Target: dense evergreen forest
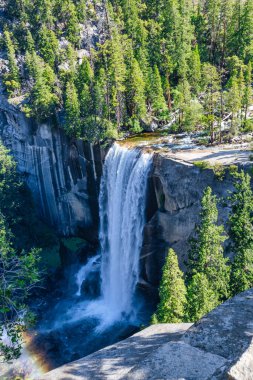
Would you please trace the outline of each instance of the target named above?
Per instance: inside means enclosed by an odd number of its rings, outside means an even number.
[[[171,131],[193,131],[202,129],[208,132],[211,142],[221,139],[222,120],[229,118],[230,136],[234,135],[240,131],[252,131],[253,122],[247,117],[252,98],[253,26],[253,0],[114,0],[102,2],[95,0],[5,0],[1,15],[2,38],[1,44],[6,53],[6,66],[4,70],[4,84],[11,100],[20,104],[27,116],[41,120],[55,116],[60,117],[68,135],[95,141],[108,137],[116,137],[123,131],[140,132],[144,126],[153,123],[164,125],[171,123]],[[85,31],[96,27],[99,34],[92,45],[85,40]]]

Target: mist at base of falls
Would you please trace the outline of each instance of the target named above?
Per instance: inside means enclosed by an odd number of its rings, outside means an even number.
[[[110,149],[105,160],[100,188],[99,203],[100,231],[99,230],[100,248],[96,255],[89,255],[85,265],[70,267],[63,277],[56,284],[53,279],[46,292],[46,298],[38,297],[38,303],[35,308],[40,316],[28,348],[32,352],[38,357],[42,367],[50,370],[63,364],[80,358],[125,338],[138,331],[141,325],[148,324],[154,308],[151,297],[147,297],[145,291],[138,287],[140,254],[143,240],[143,230],[145,223],[145,216],[147,181],[152,163],[152,156],[144,153],[137,149],[128,150],[115,143]]]
[[[38,305],[40,312],[40,318],[36,327],[35,333],[28,346],[28,350],[40,358],[39,361],[47,371],[90,354],[100,349],[126,338],[140,330],[140,325],[145,325],[149,324],[151,314],[154,309],[154,305],[152,301],[141,288],[137,288],[133,297],[133,302],[135,313],[129,316],[125,315],[120,315],[118,320],[111,321],[105,325],[103,316],[105,311],[102,298],[99,296],[92,298],[82,292],[80,297],[76,294],[78,290],[75,275],[72,274],[71,278],[68,283],[65,278],[57,287],[61,288],[61,295],[55,288],[55,292],[49,295],[45,305]],[[34,379],[30,375],[29,379]]]

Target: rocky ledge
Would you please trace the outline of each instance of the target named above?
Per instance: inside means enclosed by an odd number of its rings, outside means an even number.
[[[41,380],[57,379],[80,380],[90,379],[105,380],[115,380],[119,379],[130,380],[180,380],[184,379],[193,380],[219,380],[223,379],[238,380],[248,380],[253,379],[253,288],[229,300],[208,314],[195,324],[172,324],[154,325],[121,342],[101,350],[80,360],[68,364],[54,370],[41,377]]]

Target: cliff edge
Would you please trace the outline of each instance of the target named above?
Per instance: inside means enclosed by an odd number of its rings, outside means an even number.
[[[195,324],[165,324],[153,325],[125,340],[72,363],[67,364],[44,375],[40,380],[54,379],[83,380],[87,379],[108,380],[116,380],[120,379],[129,380],[175,380],[179,379],[212,380],[228,379],[233,380],[249,380],[253,378],[253,288],[229,300],[205,316]]]

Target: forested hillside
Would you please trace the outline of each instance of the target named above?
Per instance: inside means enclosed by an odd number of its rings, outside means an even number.
[[[219,132],[222,127],[222,121],[228,117],[230,121],[230,134],[235,135],[239,130],[248,131],[253,130],[253,121],[247,116],[252,100],[253,24],[253,0],[111,0],[102,3],[96,0],[4,0],[1,12],[1,45],[3,51],[1,65],[4,85],[10,99],[19,104],[28,116],[41,120],[57,115],[69,135],[83,138],[93,141],[108,137],[116,137],[121,130],[140,131],[144,125],[172,123],[172,131],[189,131],[200,129],[208,131],[211,142],[220,138]],[[87,35],[91,35],[93,30],[92,42],[87,40]]]

